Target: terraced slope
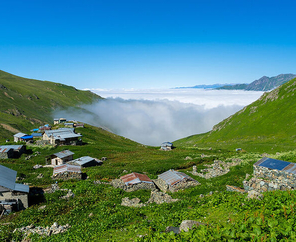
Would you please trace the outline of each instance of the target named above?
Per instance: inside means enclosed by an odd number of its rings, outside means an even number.
[[[17,130],[19,130],[24,132],[45,122],[52,122],[52,110],[61,109],[69,107],[76,107],[82,104],[88,104],[101,98],[97,95],[89,91],[84,91],[78,90],[73,87],[57,83],[46,81],[42,81],[24,78],[13,75],[0,70],[0,140],[6,137]]]
[[[293,79],[272,91],[264,93],[261,98],[256,101],[235,114],[216,125],[211,132],[205,134],[192,136],[175,142],[176,145],[191,146],[191,145],[214,146],[233,149],[242,146],[241,148],[254,151],[258,150],[267,151],[279,151],[293,149],[296,144],[296,79]]]

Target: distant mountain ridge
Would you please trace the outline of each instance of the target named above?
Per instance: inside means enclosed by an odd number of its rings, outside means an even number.
[[[202,89],[216,89],[222,87],[226,85],[229,85],[227,84],[210,84],[212,85],[200,84],[202,85],[197,85],[190,87],[176,87],[175,89],[191,88]]]
[[[264,146],[266,149],[275,150],[280,147],[283,149],[295,149],[296,141],[296,128],[295,124],[296,116],[296,88],[296,77],[280,86],[270,92],[265,92],[259,99],[213,127],[212,131],[204,134],[195,135],[173,142],[177,146],[188,146],[192,145],[199,146],[210,146],[214,145],[222,148],[226,148],[236,149],[234,148],[254,149],[259,148]]]
[[[217,89],[234,90],[238,90],[257,91],[268,91],[273,89],[291,80],[296,77],[296,75],[294,74],[281,74],[279,75],[274,77],[270,77],[264,76],[257,80],[256,80],[249,84],[244,84],[226,85],[221,87],[215,88]]]

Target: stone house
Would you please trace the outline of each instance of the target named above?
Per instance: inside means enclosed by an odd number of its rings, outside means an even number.
[[[66,118],[54,118],[54,125],[62,123],[65,123],[66,122]]]
[[[74,153],[69,150],[65,150],[54,154],[50,156],[51,165],[55,166],[64,164],[68,161],[69,161],[73,160],[73,155]]]
[[[154,180],[154,182],[158,188],[164,192],[170,191],[171,192],[175,192],[182,189],[194,186],[200,185],[200,183],[189,176],[187,174],[171,169],[167,171],[159,175],[158,174],[158,179]]]
[[[0,146],[0,159],[15,158],[17,158],[26,151],[26,146],[24,145],[4,145]]]
[[[28,207],[28,202],[29,186],[21,184],[15,183],[17,172],[4,166],[0,165],[0,200],[2,204],[5,204],[5,202],[13,202],[15,203],[18,210],[23,209]]]
[[[18,133],[13,136],[14,138],[14,142],[18,142],[25,141],[33,140],[33,136],[25,134],[26,133]]]
[[[254,191],[260,192],[276,190],[280,190],[295,189],[296,187],[296,164],[290,162],[278,160],[265,157],[256,162],[253,166],[254,170],[251,179],[243,181],[244,189],[247,191],[256,190]]]
[[[52,144],[63,145],[67,145],[74,144],[74,145],[79,143],[79,138],[83,136],[79,134],[77,134],[74,132],[74,128],[59,128],[61,129],[53,130],[45,130],[44,134],[43,135],[43,140],[49,141],[51,145]]]
[[[61,179],[65,180],[72,179],[81,179],[82,177],[81,167],[77,165],[64,164],[60,164],[62,165],[55,166],[53,171],[53,175],[52,178],[55,179]]]
[[[169,142],[165,142],[161,144],[161,148],[159,149],[163,150],[168,151],[173,149],[174,147],[173,148],[173,143]]]
[[[120,188],[128,192],[134,191],[142,189],[149,190],[156,190],[155,184],[153,182],[147,175],[134,172],[131,173],[123,176],[118,179],[112,180],[111,185],[112,185],[116,188]]]
[[[95,158],[93,158],[89,156],[84,156],[77,159],[73,160],[72,160],[66,163],[76,165],[78,165],[82,167],[86,167],[95,166],[101,165],[103,163],[102,161]]]

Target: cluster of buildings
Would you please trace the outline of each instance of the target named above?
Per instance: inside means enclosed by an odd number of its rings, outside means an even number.
[[[134,172],[123,176],[118,179],[113,180],[111,184],[116,188],[120,188],[128,192],[134,191],[142,189],[151,190],[156,190],[158,189],[164,192],[175,192],[186,188],[196,186],[201,184],[191,177],[184,173],[171,169],[159,175],[157,179],[151,180],[147,175]]]

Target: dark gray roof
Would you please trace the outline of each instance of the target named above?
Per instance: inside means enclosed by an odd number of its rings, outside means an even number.
[[[280,160],[273,159],[265,157],[264,157],[254,164],[255,166],[259,166],[264,167],[271,169],[283,171],[290,173],[296,174],[296,164],[294,163],[289,162]]]
[[[4,153],[7,152],[12,149],[15,151],[19,151],[23,146],[24,145],[4,145],[0,146],[0,153]]]
[[[56,153],[53,154],[53,155],[58,157],[62,159],[63,158],[67,157],[74,154],[74,153],[68,150],[66,150]]]

